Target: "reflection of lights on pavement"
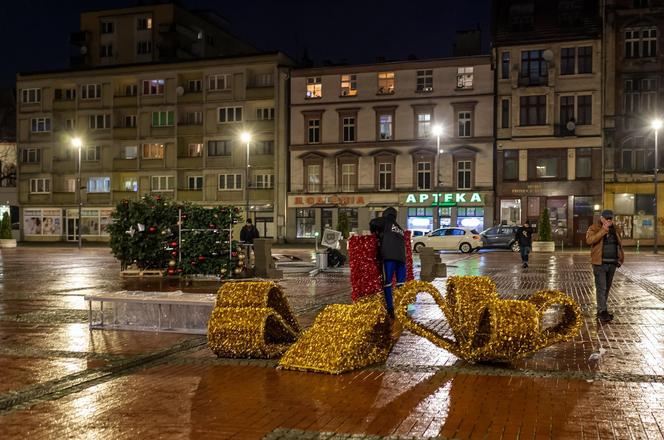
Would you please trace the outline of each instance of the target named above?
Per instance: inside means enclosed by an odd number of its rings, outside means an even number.
[[[89,346],[89,341],[91,334],[87,324],[69,324],[66,328],[67,334],[68,351],[87,351]]]
[[[88,420],[96,414],[98,409],[98,398],[104,398],[104,394],[94,387],[78,397],[72,400],[72,404],[74,407],[74,414],[70,414],[74,420],[82,421],[83,420]]]

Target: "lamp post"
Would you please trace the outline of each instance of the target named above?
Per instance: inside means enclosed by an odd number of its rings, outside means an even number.
[[[437,142],[436,155],[436,187],[440,187],[441,182],[440,175],[440,154],[442,151],[440,148],[440,139],[443,133],[443,128],[441,124],[437,124],[432,127],[432,133],[436,138]]]
[[[82,142],[80,138],[76,137],[71,140],[72,146],[78,150],[78,165],[77,188],[78,214],[77,225],[75,229],[77,235],[78,241],[78,248],[81,249],[82,247],[81,225],[82,209],[81,184],[81,158]]]
[[[250,168],[249,159],[249,152],[250,144],[252,137],[250,133],[245,131],[246,132],[242,132],[240,137],[242,142],[246,144],[245,181],[244,191],[245,205],[245,223],[249,216],[249,166]]]
[[[653,251],[656,255],[658,252],[658,214],[657,210],[658,194],[658,131],[662,128],[663,122],[659,119],[654,119],[651,123],[651,127],[654,131],[655,147],[654,157],[655,161],[654,172],[654,186],[655,184],[654,193],[654,246]]]

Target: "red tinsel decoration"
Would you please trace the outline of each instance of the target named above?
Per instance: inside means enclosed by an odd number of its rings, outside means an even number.
[[[378,241],[376,235],[351,236],[348,245],[352,292],[352,300],[356,301],[361,298],[369,295],[382,292],[383,288],[382,269],[377,258],[378,252]],[[411,241],[411,231],[405,231],[407,276],[406,277],[407,281],[414,280]],[[396,279],[391,280],[395,286]]]

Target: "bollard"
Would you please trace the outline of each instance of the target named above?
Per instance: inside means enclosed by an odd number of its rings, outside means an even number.
[[[256,277],[275,279],[282,278],[284,272],[276,269],[272,257],[271,249],[272,243],[272,239],[254,239],[254,246],[255,272]]]
[[[640,245],[640,240],[637,240],[636,243],[636,253],[639,253]]]

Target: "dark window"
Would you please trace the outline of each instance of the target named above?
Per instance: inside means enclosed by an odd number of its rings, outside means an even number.
[[[634,0],[634,8],[645,8],[649,6],[649,0]]]
[[[503,180],[517,180],[519,175],[519,150],[503,150]]]
[[[535,95],[533,96],[520,97],[520,125],[524,126],[533,125],[546,125],[546,95]]]
[[[274,152],[274,141],[272,140],[268,140],[266,141],[259,141],[255,143],[254,148],[254,154],[261,155],[266,155],[273,154]]]
[[[575,60],[576,48],[562,48],[561,53],[561,64],[560,69],[561,75],[571,75],[575,73]]]
[[[635,213],[638,214],[642,213],[646,215],[654,215],[654,211],[655,199],[653,194],[636,194],[635,207]]]
[[[320,123],[321,123],[320,119],[309,119],[307,124],[308,124],[307,128],[308,132],[308,143],[312,144],[320,142]]]
[[[510,75],[510,52],[504,51],[506,52],[502,52],[501,59],[501,78],[504,79],[509,79]]]
[[[220,140],[216,141],[208,141],[208,156],[231,156],[231,150],[232,144],[230,140]]]
[[[592,46],[587,46],[583,47],[578,47],[578,73],[581,74],[592,73]]]
[[[357,231],[359,226],[358,219],[358,208],[339,208],[339,214],[345,213],[348,219],[349,225],[351,231]]]
[[[580,148],[576,150],[576,179],[583,179],[592,178],[592,150],[589,148]]]
[[[576,121],[577,125],[588,125],[592,124],[592,96],[590,95],[577,96],[578,116]]]
[[[355,135],[356,129],[356,121],[355,117],[351,116],[347,116],[342,118],[343,142],[354,142],[356,139]]]
[[[524,85],[542,85],[547,83],[548,76],[547,63],[543,57],[543,50],[532,50],[530,51],[522,51],[521,60],[521,83]]]
[[[502,99],[501,102],[501,128],[509,128],[510,126],[510,103],[509,99]]]
[[[563,127],[570,121],[575,119],[574,112],[574,96],[560,96],[560,123]]]

